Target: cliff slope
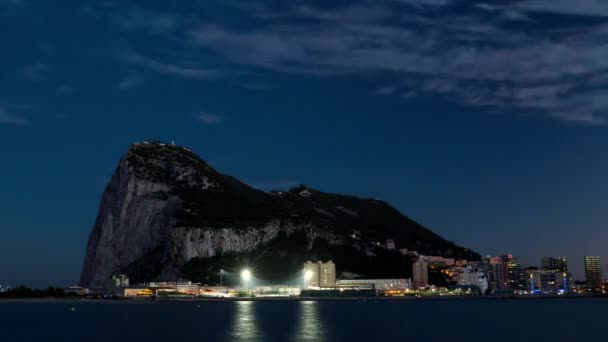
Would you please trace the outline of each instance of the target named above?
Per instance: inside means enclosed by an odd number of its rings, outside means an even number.
[[[271,282],[294,280],[306,260],[333,260],[337,265],[338,273],[346,272],[372,277],[405,277],[411,272],[410,261],[404,250],[426,254],[477,260],[478,255],[446,240],[402,214],[382,201],[325,193],[303,186],[284,192],[269,193],[257,190],[229,176],[219,173],[193,153],[183,147],[158,143],[134,144],[121,160],[103,195],[97,219],[89,238],[81,278],[81,285],[95,287],[106,285],[113,273],[127,273],[135,281],[188,279],[211,284],[218,280],[219,270],[236,270],[244,266],[255,268],[256,275],[262,279]]]

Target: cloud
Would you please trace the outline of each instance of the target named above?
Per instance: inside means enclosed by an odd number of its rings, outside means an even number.
[[[566,28],[536,25],[534,31],[527,30],[520,25],[509,25],[512,21],[533,23],[532,13],[524,10],[545,2],[528,0],[501,6],[485,4],[472,5],[467,8],[442,12],[427,7],[449,6],[459,1],[394,1],[406,5],[425,5],[419,9],[386,11],[388,3],[361,0],[352,5],[328,9],[302,5],[286,10],[280,15],[274,12],[272,18],[246,30],[232,25],[204,25],[191,32],[192,42],[200,48],[223,56],[228,63],[276,72],[320,76],[340,75],[362,77],[383,75],[402,80],[385,87],[380,94],[411,97],[435,97],[476,107],[492,107],[509,112],[535,113],[571,122],[602,124],[608,113],[608,106],[602,99],[590,94],[608,86],[608,80],[599,78],[608,70],[608,24],[594,22],[571,25]],[[593,7],[601,13],[601,5],[592,1],[582,6],[588,10]],[[557,0],[557,8],[575,7]],[[367,21],[364,13],[371,13]]]
[[[532,12],[543,12],[560,14],[597,17],[598,16],[608,16],[608,1],[604,0],[525,0],[516,3],[515,6],[520,9]]]
[[[65,85],[61,85],[63,86],[60,86],[56,89],[57,93],[62,94],[71,94],[74,92],[74,88],[70,86]]]
[[[135,88],[143,84],[144,82],[143,78],[138,74],[132,73],[123,78],[118,84],[118,88],[122,90],[127,90]]]
[[[479,3],[474,5],[475,8],[490,12],[493,12],[501,10],[501,9],[505,7],[501,6],[492,4],[483,3]]]
[[[0,5],[21,5],[25,4],[25,0],[0,0]]]
[[[121,59],[123,61],[130,64],[146,68],[162,74],[176,76],[193,79],[206,79],[218,76],[218,71],[194,67],[185,66],[167,62],[162,62],[155,59],[132,52],[127,52],[122,54]]]
[[[390,86],[386,86],[380,88],[375,91],[375,94],[383,96],[394,95],[397,89],[394,87]]]
[[[24,76],[27,80],[34,81],[39,81],[43,79],[50,70],[50,68],[47,64],[39,62],[34,64],[33,64],[24,68],[24,73],[23,71]]]
[[[0,108],[0,125],[26,126],[31,126],[31,123],[26,119],[22,117],[13,115],[9,113],[1,107]]]
[[[513,21],[530,22],[534,22],[534,20],[527,15],[517,10],[513,9],[506,9],[501,13],[500,18],[507,20]]]
[[[146,30],[155,33],[161,33],[173,30],[178,26],[178,20],[176,16],[169,13],[150,11],[137,8],[129,10],[124,10],[117,16],[116,21],[119,26],[125,29],[134,30]]]
[[[223,122],[223,117],[220,116],[215,114],[209,113],[202,113],[195,116],[195,119],[199,122],[205,125],[217,125]]]

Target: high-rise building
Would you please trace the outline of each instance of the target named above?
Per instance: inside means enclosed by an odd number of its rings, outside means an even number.
[[[489,285],[492,290],[503,289],[509,289],[525,291],[526,289],[526,275],[521,265],[517,259],[510,254],[506,254],[501,256],[487,258],[488,279]]]
[[[541,260],[541,264],[543,269],[549,270],[553,270],[563,272],[568,272],[568,269],[567,258],[563,257],[543,257]]]
[[[600,256],[584,256],[585,273],[587,285],[587,289],[595,291],[600,289],[602,284],[602,274]]]
[[[428,261],[426,257],[422,256],[413,263],[413,285],[415,289],[423,288],[429,285],[428,276]]]
[[[305,284],[305,288],[313,287],[314,288],[330,288],[335,287],[336,281],[336,271],[335,264],[331,261],[324,263],[320,261],[318,262],[313,262],[309,261],[304,264]]]
[[[336,271],[335,264],[331,261],[325,263],[319,262],[319,282],[321,288],[328,288],[335,287],[336,283]]]
[[[522,267],[517,258],[510,254],[501,256],[505,269],[507,284],[507,288],[514,290],[519,290],[526,291],[526,275]]]
[[[535,293],[549,293],[554,294],[571,292],[573,284],[572,276],[569,272],[564,272],[552,269],[547,269],[529,268],[526,270],[527,276],[527,283],[528,291]]]
[[[486,259],[489,287],[493,290],[500,289],[504,289],[508,287],[506,274],[506,270],[501,257],[490,257]]]

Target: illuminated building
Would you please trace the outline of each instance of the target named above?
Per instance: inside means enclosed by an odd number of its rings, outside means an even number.
[[[571,273],[548,269],[529,268],[526,270],[527,276],[527,284],[528,292],[549,294],[568,293],[572,291],[573,281]]]
[[[314,263],[314,262],[309,261],[304,264],[304,275],[310,275],[306,277],[304,285],[304,288],[318,288],[319,286],[319,268],[318,263]]]
[[[503,289],[507,288],[506,271],[501,257],[491,257],[486,260],[488,276],[489,285],[492,290]]]
[[[457,276],[457,282],[458,286],[464,286],[462,287],[473,286],[479,288],[482,294],[485,294],[489,287],[488,280],[486,276],[483,272],[474,271],[473,267],[465,267]]]
[[[305,288],[330,288],[335,287],[336,283],[336,271],[335,264],[331,261],[324,263],[320,261],[315,263],[316,262],[307,261],[304,265],[305,284],[304,285]]]
[[[149,288],[141,287],[130,287],[128,288],[122,288],[121,295],[125,297],[151,297],[155,295],[155,291]]]
[[[563,257],[543,257],[541,261],[542,268],[548,270],[554,270],[562,272],[568,272],[567,258]]]
[[[422,256],[413,263],[413,284],[415,289],[423,288],[429,285],[428,276],[428,261],[426,257]]]
[[[600,289],[602,284],[602,274],[600,258],[599,256],[585,256],[584,259],[585,270],[585,274],[587,285],[588,290],[596,291]]]
[[[112,278],[112,286],[117,288],[121,288],[128,287],[129,285],[129,279],[126,275],[122,274],[118,274],[120,275],[113,275]]]
[[[392,290],[408,290],[412,288],[412,283],[410,279],[351,279],[347,280],[336,280],[336,286],[340,288],[371,288],[379,291]]]
[[[332,261],[328,261],[330,262],[324,263],[319,262],[319,271],[320,269],[319,278],[320,288],[326,288],[335,287],[336,281],[336,270],[335,265]]]
[[[526,291],[526,275],[522,267],[517,258],[510,254],[508,254],[501,256],[506,273],[507,288],[515,290],[519,290]]]

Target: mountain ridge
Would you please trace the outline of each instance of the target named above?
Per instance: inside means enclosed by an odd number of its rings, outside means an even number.
[[[244,262],[272,265],[259,274],[269,280],[280,281],[282,276],[298,271],[303,261],[310,259],[331,259],[336,261],[339,272],[357,273],[367,276],[407,276],[411,261],[403,250],[466,259],[478,259],[478,254],[448,241],[401,213],[384,201],[323,192],[304,185],[285,191],[264,192],[219,172],[191,151],[177,145],[155,142],[132,145],[122,158],[103,195],[95,224],[89,238],[80,283],[85,286],[103,286],[114,273],[127,273],[136,281],[189,279],[205,282],[215,282],[220,269],[238,268]]]

